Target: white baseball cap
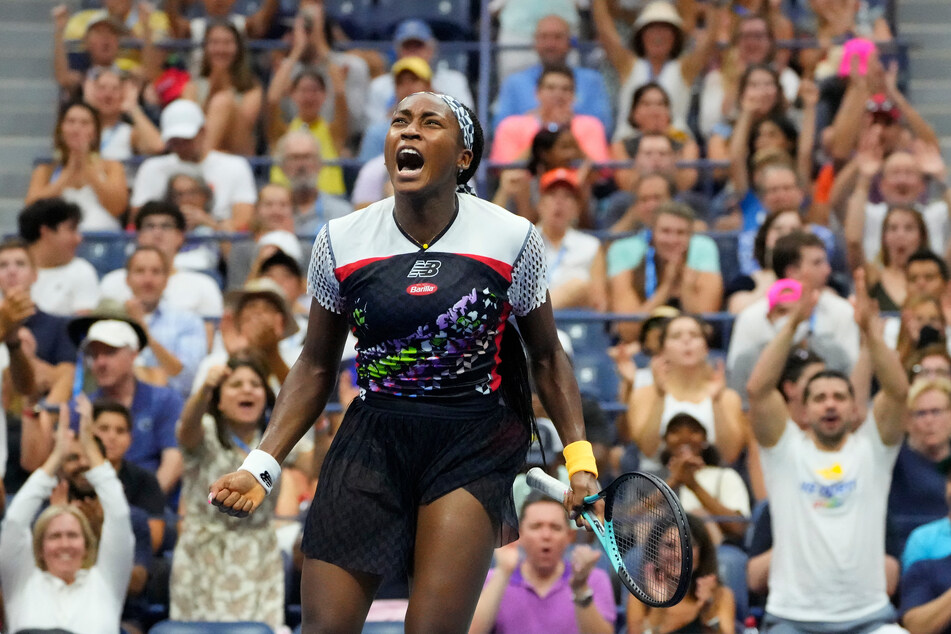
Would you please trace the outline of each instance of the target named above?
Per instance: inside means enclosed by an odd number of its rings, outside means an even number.
[[[97,320],[90,326],[85,338],[84,346],[92,342],[99,342],[115,348],[127,347],[137,352],[139,351],[139,338],[133,327],[126,322],[113,319]]]
[[[303,256],[301,245],[299,240],[293,233],[283,230],[275,230],[264,234],[258,239],[257,244],[256,251],[260,250],[263,246],[270,245],[274,246],[287,255],[300,262]]]
[[[205,119],[200,106],[191,100],[183,99],[177,99],[171,103],[162,111],[160,119],[161,137],[165,143],[174,138],[187,139],[193,139],[204,126]]]

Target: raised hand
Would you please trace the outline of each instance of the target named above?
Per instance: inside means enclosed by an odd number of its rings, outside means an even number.
[[[263,501],[266,496],[266,491],[249,471],[239,470],[221,477],[211,485],[208,501],[215,506],[222,512],[234,517],[244,518],[251,514]]]
[[[853,305],[855,322],[866,336],[876,334],[873,328],[874,318],[879,314],[878,303],[869,296],[864,268],[858,268],[854,273],[854,279],[855,293],[852,301]]]
[[[654,380],[654,386],[658,393],[662,396],[666,394],[670,369],[668,360],[661,354],[657,354],[651,360],[651,368]]]
[[[520,560],[520,553],[517,540],[495,550],[495,566],[499,572],[507,575],[511,575],[517,567]]]
[[[70,16],[67,6],[65,4],[61,4],[54,7],[51,11],[51,17],[53,20],[55,30],[60,33],[65,30],[68,21]]]
[[[804,108],[809,109],[815,108],[819,102],[820,92],[815,82],[810,79],[803,79],[800,84],[799,92]]]
[[[589,575],[594,568],[601,555],[600,551],[593,548],[585,544],[579,544],[572,551],[570,560],[571,574],[569,581],[570,587],[576,591],[584,587],[587,583]]]
[[[920,139],[916,139],[913,143],[913,154],[918,165],[922,173],[930,177],[943,182],[947,175],[946,166],[938,147],[928,143]]]
[[[207,392],[211,392],[223,383],[226,378],[231,374],[231,369],[225,365],[220,365],[210,368],[207,372],[203,387]]]
[[[708,383],[707,392],[711,399],[715,400],[721,396],[723,392],[727,387],[727,383],[725,373],[725,364],[723,359],[719,359],[712,368]]]
[[[815,309],[821,295],[821,289],[808,289],[804,288],[799,300],[796,303],[796,307],[793,313],[793,320],[796,325],[810,319]]]
[[[880,170],[882,166],[884,152],[881,141],[882,127],[877,124],[871,124],[863,132],[859,140],[858,151],[855,158],[860,174],[869,179],[874,177]]]

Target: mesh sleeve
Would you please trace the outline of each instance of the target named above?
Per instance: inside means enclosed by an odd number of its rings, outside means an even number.
[[[545,251],[544,243],[536,228],[532,226],[526,242],[513,267],[512,274],[512,281],[509,291],[509,301],[516,316],[524,316],[545,302],[548,290]]]
[[[334,274],[334,260],[330,242],[328,225],[325,225],[317,235],[313,248],[308,274],[308,293],[324,308],[338,314],[344,312],[340,296],[339,283]]]

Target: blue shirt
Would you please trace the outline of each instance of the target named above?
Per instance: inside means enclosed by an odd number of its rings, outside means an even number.
[[[507,116],[524,114],[538,107],[536,92],[537,83],[542,71],[542,64],[536,64],[528,69],[509,75],[501,85],[492,120],[492,129],[496,129],[501,121]],[[574,113],[595,116],[601,121],[609,137],[614,125],[611,104],[606,85],[601,74],[594,70],[576,66],[573,70],[575,86],[575,94]]]
[[[370,124],[365,131],[359,148],[358,159],[364,163],[383,153],[383,149],[386,136],[390,126],[390,120]]]
[[[945,593],[951,585],[951,557],[921,561],[906,569],[901,578],[901,597],[900,614],[903,619],[910,610],[933,601]],[[942,634],[951,634],[951,625],[941,630]]]
[[[951,519],[946,517],[923,525],[915,529],[909,537],[902,555],[902,568],[906,570],[913,564],[918,561],[943,558],[951,555]]]
[[[149,331],[153,338],[163,346],[182,363],[183,369],[177,376],[169,377],[168,385],[183,395],[189,395],[197,367],[206,354],[208,343],[205,327],[202,319],[195,314],[170,308],[163,299],[153,313],[146,318]],[[149,346],[139,354],[138,361],[147,367],[156,367],[160,364]]]
[[[154,473],[159,466],[162,451],[169,448],[177,448],[175,429],[184,401],[177,391],[169,387],[158,386],[136,380],[136,387],[130,411],[133,420],[132,441],[124,459]],[[104,397],[100,389],[89,396],[91,402]]]
[[[948,513],[946,498],[946,480],[935,463],[922,454],[910,448],[906,441],[902,446],[894,467],[888,502],[888,515],[903,544],[914,529],[928,522],[947,517]]]

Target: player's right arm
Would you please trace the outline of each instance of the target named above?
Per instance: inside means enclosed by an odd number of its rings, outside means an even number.
[[[305,433],[317,420],[324,408],[336,382],[342,351],[347,338],[348,328],[345,316],[329,311],[314,300],[310,311],[307,334],[300,357],[291,369],[279,393],[270,422],[258,448],[271,455],[280,463]],[[225,512],[235,510],[242,515],[252,512],[260,505],[266,493],[264,488],[249,471],[239,470],[221,477],[211,486],[209,500]]]

